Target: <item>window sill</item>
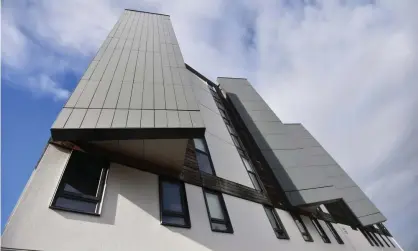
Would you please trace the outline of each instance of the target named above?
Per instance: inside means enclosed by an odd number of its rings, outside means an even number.
[[[53,206],[48,207],[53,210],[56,210],[68,212],[77,213],[87,215],[99,217],[100,215],[99,213],[95,213],[82,211],[78,210],[65,208],[61,207]]]
[[[180,225],[168,223],[160,222],[161,225],[171,227],[176,227],[190,229],[191,227],[191,225],[190,224],[186,225]]]
[[[233,234],[233,230],[220,230],[212,229],[212,232],[226,233]]]

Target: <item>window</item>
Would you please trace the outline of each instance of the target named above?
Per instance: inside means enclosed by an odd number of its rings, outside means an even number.
[[[194,139],[195,151],[199,169],[200,171],[205,172],[212,175],[216,175],[215,174],[213,167],[207,147],[205,140],[201,138],[197,139]]]
[[[224,118],[228,118],[226,111],[222,108],[218,107],[219,110],[222,117]]]
[[[254,168],[249,159],[245,158],[246,157],[241,157],[242,160],[247,171],[255,189],[259,191],[262,191],[262,189],[258,178],[255,172]]]
[[[325,222],[329,229],[333,235],[335,239],[336,239],[339,244],[344,244],[344,242],[343,241],[334,227],[330,222]]]
[[[176,180],[167,179],[160,177],[159,182],[160,204],[160,220],[163,225],[189,228],[191,227],[185,190],[184,183]]]
[[[231,133],[231,137],[233,141],[237,148],[242,148],[242,146],[240,142],[240,141],[236,135],[232,134]]]
[[[350,226],[353,230],[357,231],[359,230],[355,227],[354,226]]]
[[[379,233],[378,234],[379,236],[388,247],[390,247],[389,243],[387,242],[383,236]]]
[[[208,212],[209,221],[211,226],[212,231],[218,232],[233,233],[233,229],[226,208],[222,195],[220,193],[203,189],[204,193],[205,201]]]
[[[390,239],[390,237],[386,235],[383,236],[386,237],[386,238],[393,247],[396,248],[396,247]]]
[[[371,238],[365,230],[361,229],[360,230],[362,234],[363,234],[370,244],[372,246],[374,246],[373,242]]]
[[[298,228],[302,235],[304,240],[308,242],[313,242],[313,240],[306,227],[300,216],[292,213],[292,216]]]
[[[311,220],[314,226],[323,240],[325,244],[326,243],[331,243],[330,239],[329,239],[321,225],[317,219],[313,218],[311,218]]]
[[[264,206],[264,209],[266,213],[272,227],[278,239],[289,239],[289,237],[281,221],[273,207]]]
[[[378,245],[376,246],[381,245],[379,246],[383,247],[385,246],[383,244],[377,236],[377,234],[373,232],[369,232],[373,239],[374,238],[377,242],[378,243],[374,242]]]
[[[103,160],[79,151],[73,151],[68,162],[53,200],[50,207],[56,209],[95,215],[100,215],[100,207],[104,191],[105,183],[108,171],[108,163]]]

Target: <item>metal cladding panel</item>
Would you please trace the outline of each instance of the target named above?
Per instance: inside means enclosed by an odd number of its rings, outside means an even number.
[[[64,111],[51,130],[53,138],[64,140],[76,140],[78,136],[63,130],[71,128],[71,132],[76,132],[85,139],[94,134],[93,140],[99,140],[105,129],[113,130],[127,128],[133,132],[145,128],[149,132],[150,128],[158,128],[163,131],[170,127],[170,133],[176,128],[181,128],[181,132],[178,137],[203,137],[205,129],[196,96],[193,90],[193,83],[190,72],[186,69],[180,49],[169,16],[129,10],[126,9],[105,40],[87,69],[64,107]],[[100,128],[101,133],[88,133],[79,130],[87,130],[93,132],[95,128]],[[173,121],[172,112],[176,112],[178,121]],[[113,136],[117,139],[118,135],[108,132],[107,137]],[[159,137],[167,134],[163,132],[150,137]],[[140,114],[140,118],[135,118],[134,115]],[[115,115],[111,120],[109,114]],[[102,109],[99,114],[96,109]],[[170,137],[177,137],[171,133]]]
[[[285,124],[281,122],[256,91],[246,79],[232,78],[218,78],[218,82],[238,112],[270,167],[292,206],[302,206],[310,204],[325,204],[337,200],[347,205],[358,222],[362,224],[373,224],[387,220],[355,183],[305,128],[300,124]]]

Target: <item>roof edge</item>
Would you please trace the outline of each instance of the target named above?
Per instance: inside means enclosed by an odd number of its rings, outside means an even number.
[[[166,16],[170,17],[169,15],[160,13],[151,12],[138,10],[132,9],[127,9],[127,8],[124,10],[130,11],[143,13],[152,14]]]

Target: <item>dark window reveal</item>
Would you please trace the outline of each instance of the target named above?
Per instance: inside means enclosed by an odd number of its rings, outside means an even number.
[[[344,244],[343,240],[341,238],[334,227],[330,222],[326,222],[326,224],[331,232],[332,233],[339,244]]]
[[[264,209],[272,227],[278,239],[289,239],[289,237],[279,217],[274,209],[274,208],[268,206],[264,206]]]
[[[160,177],[159,183],[161,223],[164,225],[182,227],[190,228],[190,221],[184,183],[174,180],[169,179],[165,179]]]
[[[88,214],[99,215],[101,200],[102,202],[103,193],[108,171],[108,163],[104,160],[95,157],[79,151],[73,151],[66,167],[55,196],[51,205],[51,208]]]
[[[217,192],[211,191],[204,189],[204,195],[210,223],[212,231],[218,232],[233,233],[233,229],[226,208],[226,206],[223,199],[222,194]]]
[[[324,242],[325,243],[331,243],[330,239],[329,238],[325,232],[322,226],[317,219],[313,218],[311,218],[311,220],[314,226],[320,235]]]
[[[313,242],[313,240],[304,223],[299,215],[293,214],[292,215],[292,216],[298,228],[302,235],[304,240],[308,242]]]
[[[262,191],[261,184],[261,182],[260,182],[253,166],[249,159],[248,159],[245,157],[241,157],[244,165],[247,171],[255,189],[259,191]]]

